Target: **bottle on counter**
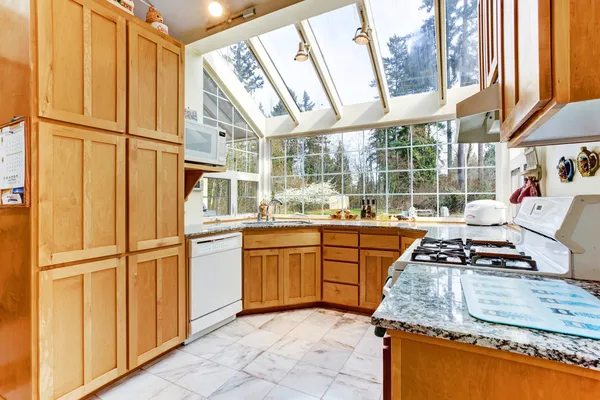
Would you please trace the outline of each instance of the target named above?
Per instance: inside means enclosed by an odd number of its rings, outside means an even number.
[[[360,213],[361,219],[365,219],[366,217],[366,211],[365,198],[363,198],[361,202],[361,215]]]
[[[366,213],[366,219],[371,219],[371,213],[372,211],[369,199],[367,199],[366,202],[367,206]]]
[[[372,200],[371,217],[372,219],[376,219],[377,217],[377,211],[376,200],[374,199]]]

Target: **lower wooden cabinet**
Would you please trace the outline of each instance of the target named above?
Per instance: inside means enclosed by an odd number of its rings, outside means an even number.
[[[39,297],[39,347],[40,399],[79,399],[126,373],[126,317],[126,270],[124,257],[104,260],[39,272]]]
[[[265,250],[246,250],[244,253],[243,276],[243,306],[245,310],[278,306],[283,304],[283,279],[284,275],[283,266],[283,261],[284,257],[283,250],[275,249],[267,249]]]
[[[381,302],[383,286],[388,276],[388,268],[396,261],[400,254],[398,251],[366,250],[361,250],[360,255],[360,295],[359,304],[361,308],[376,309]]]
[[[283,250],[284,260],[284,288],[283,292],[285,305],[306,303],[320,301],[321,297],[321,247],[306,247],[304,248],[295,248]]]
[[[148,361],[184,341],[186,333],[186,306],[184,245],[130,256],[128,258],[129,349],[129,368],[132,369]]]
[[[415,238],[405,237],[401,237],[401,244],[400,249],[402,255],[417,239]]]

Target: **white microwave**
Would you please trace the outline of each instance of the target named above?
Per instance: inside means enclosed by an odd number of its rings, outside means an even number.
[[[193,121],[185,120],[185,161],[190,162],[199,163],[212,165],[225,166],[227,159],[226,132],[218,127],[213,127]]]

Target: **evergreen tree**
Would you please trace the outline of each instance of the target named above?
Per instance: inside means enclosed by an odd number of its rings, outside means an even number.
[[[291,89],[288,89],[294,101],[297,105],[301,112],[314,110],[315,104],[305,90],[303,93],[302,99],[300,102],[295,92]],[[286,115],[288,114],[286,108],[281,100],[271,109],[271,116],[275,116]]]
[[[301,111],[310,111],[314,109],[315,105],[315,104],[311,99],[306,90],[303,92],[302,101],[298,105]]]
[[[259,65],[251,51],[244,42],[239,42],[239,43],[231,46],[223,55],[225,59],[233,68],[236,75],[250,94],[253,94],[257,89],[261,89],[264,85],[264,80],[262,76],[256,73],[256,70],[259,69]]]

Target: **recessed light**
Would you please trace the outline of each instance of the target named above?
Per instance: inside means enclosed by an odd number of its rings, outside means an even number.
[[[218,17],[222,16],[223,12],[223,8],[221,4],[217,1],[213,1],[209,4],[208,9],[210,14],[215,17]]]

